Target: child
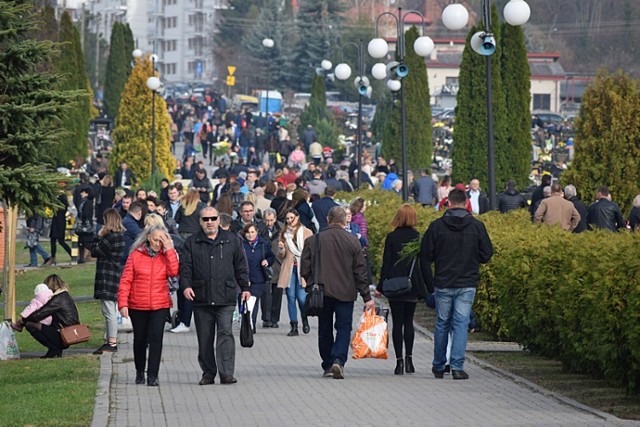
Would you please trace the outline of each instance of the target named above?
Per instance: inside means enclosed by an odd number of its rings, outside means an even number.
[[[23,320],[47,303],[54,293],[43,283],[36,285],[34,292],[34,297],[26,308],[21,312],[19,317],[16,322],[12,322],[11,327],[18,332],[22,331],[24,325]],[[40,322],[47,325],[51,325],[52,321],[52,317],[48,316]]]

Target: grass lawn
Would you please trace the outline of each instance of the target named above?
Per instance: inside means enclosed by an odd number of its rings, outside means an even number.
[[[99,367],[99,356],[94,356],[91,351],[103,344],[104,321],[98,301],[77,302],[81,321],[89,325],[92,335],[90,342],[77,345],[65,350],[61,359],[39,359],[47,350],[27,332],[16,333],[19,348],[24,357],[20,360],[4,361],[0,362],[0,387],[3,391],[3,398],[0,402],[0,425],[21,426],[83,426],[91,424]],[[16,276],[16,300],[28,302],[32,299],[35,285],[42,282],[47,275],[57,273],[67,282],[74,297],[93,295],[93,280],[95,272],[95,263],[80,265],[31,269]],[[18,266],[28,263],[28,251],[20,251],[22,246],[19,242],[18,251]],[[57,260],[67,264],[68,256],[63,250]],[[35,357],[25,358],[25,353],[35,353]],[[16,312],[20,313],[24,307],[17,307]],[[48,252],[48,243],[42,242]]]

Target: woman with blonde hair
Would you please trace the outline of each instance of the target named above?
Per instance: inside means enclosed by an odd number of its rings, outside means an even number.
[[[412,286],[410,291],[406,295],[398,296],[388,296],[390,306],[393,319],[392,340],[396,356],[396,367],[394,372],[397,376],[406,373],[414,373],[415,369],[412,360],[412,353],[415,335],[413,321],[417,300],[425,297],[427,293],[425,285],[417,259],[401,259],[401,252],[405,245],[420,238],[420,233],[414,228],[417,224],[417,215],[415,209],[410,205],[405,203],[397,211],[391,223],[394,230],[386,236],[381,270],[378,284],[375,293],[378,298],[383,292],[383,282],[387,279],[397,277],[410,277]],[[406,355],[403,361],[403,342]]]
[[[115,188],[113,185],[113,181],[110,175],[105,175],[100,181],[96,198],[95,203],[96,231],[97,233],[103,225],[103,215],[106,210],[113,207],[116,195],[115,192]]]
[[[207,205],[201,202],[199,192],[192,187],[183,198],[180,207],[176,213],[175,218],[178,228],[180,236],[185,239],[189,237],[191,234],[199,232],[201,229],[199,222],[199,211]]]
[[[116,209],[110,208],[103,213],[104,225],[93,240],[91,247],[91,256],[97,258],[94,286],[94,298],[100,300],[102,313],[106,323],[104,344],[93,353],[100,354],[104,352],[117,352],[117,346],[117,295],[122,268],[121,264],[125,249],[124,228],[120,214]]]
[[[147,370],[147,386],[158,386],[158,375],[162,351],[164,326],[172,304],[167,283],[169,278],[178,275],[179,269],[178,257],[171,240],[164,226],[155,225],[144,229],[134,243],[122,273],[118,294],[118,306],[122,317],[131,318],[134,338],[133,347],[136,373],[135,384],[142,384],[145,380],[145,366]],[[147,363],[147,348],[148,350],[148,366]]]
[[[287,210],[285,217],[286,226],[282,229],[278,246],[278,250],[277,257],[282,260],[280,274],[278,281],[278,288],[286,288],[286,291],[291,329],[287,336],[298,336],[298,319],[297,315],[296,300],[300,309],[303,325],[303,331],[305,334],[310,332],[308,320],[304,312],[304,305],[306,298],[305,288],[306,284],[304,280],[300,275],[299,264],[305,241],[313,233],[301,223],[299,214],[293,207]]]

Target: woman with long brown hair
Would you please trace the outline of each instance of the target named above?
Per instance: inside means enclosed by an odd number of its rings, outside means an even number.
[[[94,286],[94,298],[100,300],[102,313],[106,321],[105,336],[105,343],[93,353],[100,354],[104,352],[117,352],[117,296],[120,278],[122,271],[122,259],[125,249],[124,228],[120,214],[116,209],[110,208],[103,213],[103,225],[91,245],[91,255],[97,259]]]
[[[199,223],[199,211],[207,205],[201,202],[199,192],[193,188],[188,190],[187,194],[182,198],[181,205],[176,214],[175,218],[180,236],[186,239],[192,234],[201,230]]]
[[[303,249],[305,240],[312,235],[312,232],[301,223],[299,214],[295,209],[291,208],[286,211],[285,220],[286,225],[281,231],[277,257],[282,260],[282,264],[278,281],[278,288],[286,288],[286,291],[291,329],[287,336],[298,336],[298,319],[297,315],[296,300],[300,309],[303,325],[303,333],[309,333],[310,329],[307,317],[304,312],[304,305],[306,298],[305,286],[306,286],[304,279],[300,275],[299,270],[300,259]]]
[[[96,232],[100,230],[104,224],[103,221],[103,215],[106,210],[113,207],[115,196],[115,189],[111,175],[105,175],[100,181],[100,185],[98,189],[98,193],[95,204]]]

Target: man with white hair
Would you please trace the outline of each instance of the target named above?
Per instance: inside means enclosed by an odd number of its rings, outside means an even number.
[[[573,233],[579,233],[587,230],[587,208],[585,204],[577,198],[577,191],[575,185],[567,185],[564,189],[564,197],[573,204],[576,209],[580,215],[580,220],[577,226],[573,229]]]

